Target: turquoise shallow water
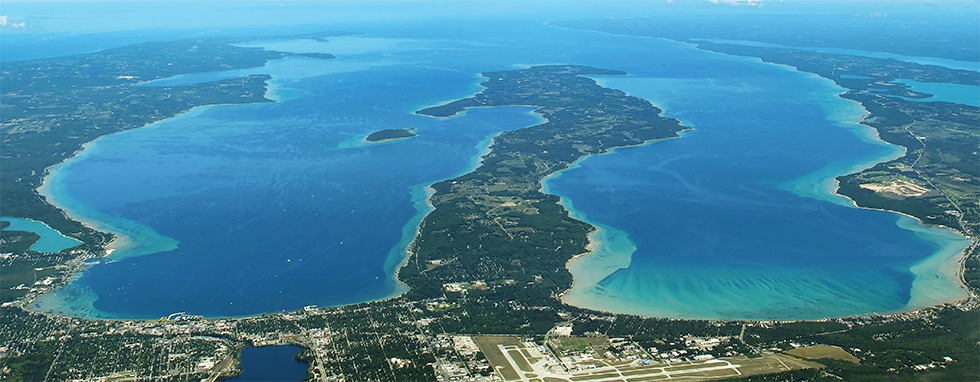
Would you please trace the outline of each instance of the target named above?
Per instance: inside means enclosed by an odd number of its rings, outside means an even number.
[[[593,235],[597,255],[580,257],[592,267],[571,266],[577,285],[565,298],[576,305],[613,311],[676,317],[743,318],[810,318],[905,309],[911,303],[956,298],[958,289],[950,279],[921,284],[939,265],[919,266],[929,260],[948,258],[961,243],[955,236],[896,223],[896,214],[858,209],[831,193],[833,176],[900,154],[900,150],[875,141],[873,133],[855,124],[863,112],[857,104],[836,97],[840,90],[825,80],[754,60],[701,51],[681,43],[551,28],[538,23],[441,21],[429,23],[360,24],[366,35],[335,38],[328,42],[286,39],[245,44],[292,51],[336,53],[337,59],[286,58],[252,70],[191,75],[159,81],[145,86],[190,83],[253,73],[271,73],[269,96],[277,103],[201,108],[151,126],[105,137],[88,146],[82,154],[51,171],[42,192],[77,218],[121,236],[108,263],[91,267],[65,288],[36,300],[33,309],[86,317],[154,318],[178,311],[209,316],[239,316],[318,305],[337,305],[388,298],[405,289],[392,278],[423,215],[428,212],[426,185],[471,170],[495,133],[541,122],[527,107],[472,109],[453,119],[434,119],[413,114],[416,110],[479,92],[479,72],[519,68],[530,64],[574,63],[627,71],[630,76],[598,78],[602,84],[651,100],[694,129],[679,138],[590,158],[546,182],[546,188],[562,196],[573,214],[604,229]],[[381,144],[364,144],[363,136],[387,128],[412,128],[418,137]]]
[[[47,253],[55,253],[80,245],[81,242],[73,238],[65,236],[44,223],[28,219],[8,217],[0,217],[0,220],[11,223],[4,230],[32,232],[40,236],[39,240],[30,247],[31,250]]]
[[[932,305],[944,298],[965,298],[950,269],[938,259],[950,259],[967,247],[969,241],[941,230],[909,235],[915,221],[886,212],[855,209],[847,199],[834,195],[834,177],[901,155],[903,150],[877,141],[872,130],[859,124],[865,110],[836,96],[841,90],[827,80],[773,65],[761,66],[729,56],[729,69],[743,74],[737,77],[724,72],[698,80],[651,78],[600,78],[601,83],[667,106],[666,114],[696,128],[680,138],[591,158],[548,181],[549,189],[575,202],[566,206],[607,228],[595,235],[598,256],[577,258],[570,267],[578,280],[586,281],[565,295],[565,302],[612,311],[680,318],[808,319],[876,312],[889,312]],[[910,270],[922,260],[921,255],[945,248],[932,263]],[[793,148],[821,147],[817,150],[797,150]],[[924,282],[943,272],[947,276]],[[751,80],[754,74],[767,80]],[[809,90],[792,92],[789,88]]]
[[[931,94],[932,97],[922,99],[914,98],[906,98],[904,99],[918,102],[935,102],[937,101],[955,103],[973,106],[980,106],[980,86],[944,83],[934,83],[922,82],[904,79],[895,81],[909,86],[914,91]]]

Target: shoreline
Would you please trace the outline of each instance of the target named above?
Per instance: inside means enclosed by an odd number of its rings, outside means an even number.
[[[874,312],[866,313],[886,315],[898,314],[967,301],[973,297],[962,276],[965,270],[965,262],[969,248],[977,244],[978,240],[950,227],[925,224],[919,219],[899,211],[860,207],[854,200],[838,193],[839,185],[838,177],[862,171],[873,166],[899,158],[907,154],[908,148],[882,140],[878,129],[864,123],[873,114],[859,102],[843,97],[849,90],[831,79],[816,74],[799,70],[796,66],[766,61],[759,57],[734,55],[702,48],[697,44],[671,40],[704,51],[736,57],[778,67],[823,81],[838,89],[835,97],[846,102],[854,102],[864,113],[849,121],[844,109],[826,110],[828,122],[836,120],[838,126],[852,131],[857,139],[885,147],[893,147],[894,151],[872,159],[846,166],[827,178],[820,173],[833,169],[828,166],[806,175],[791,180],[783,185],[799,184],[812,177],[814,189],[805,193],[800,189],[780,188],[798,195],[863,209],[884,211],[898,215],[900,220],[905,217],[918,224],[923,230],[915,230],[908,226],[899,226],[917,236],[925,234],[930,228],[942,229],[972,243],[952,254],[946,249],[955,243],[949,241],[942,243],[924,238],[939,247],[920,261],[911,265],[908,270],[913,276],[909,300],[906,306],[896,311],[882,313]],[[582,299],[581,292],[572,292],[576,289],[575,275],[583,264],[582,256],[596,253],[603,243],[600,238],[593,247],[593,240],[599,237],[593,231],[589,236],[589,244],[586,252],[575,256],[566,263],[566,267],[573,275],[573,286],[560,294],[562,302],[584,309],[592,309],[608,313],[621,314],[610,310],[591,308],[566,302],[565,296],[576,296]],[[953,281],[952,285],[965,296],[949,298],[935,293],[935,285],[922,285],[936,279]],[[662,318],[720,320],[716,318],[686,317],[680,318],[659,315],[654,316]],[[575,217],[601,231],[597,223]],[[862,316],[854,315],[824,317],[812,320]],[[724,321],[745,321],[741,319],[720,319]],[[573,168],[574,165],[557,173]],[[813,321],[808,319],[792,321]]]
[[[367,145],[380,144],[409,139],[416,137],[418,135],[412,135],[414,136],[409,136],[393,138],[387,138],[374,141],[368,140],[365,137],[362,141]]]
[[[860,102],[844,97],[851,90],[842,86],[832,79],[817,74],[800,70],[797,66],[767,61],[760,57],[735,55],[701,48],[699,44],[692,44],[698,49],[725,55],[753,59],[765,64],[784,67],[791,70],[826,81],[843,90],[836,94],[837,98],[856,103],[866,112],[859,121],[851,121],[847,123],[859,126],[869,134],[858,135],[858,139],[869,138],[871,142],[900,149],[901,153],[897,153],[894,158],[886,158],[874,163],[856,164],[850,167],[850,170],[827,180],[824,186],[834,185],[828,194],[850,201],[849,206],[860,209],[880,211],[891,213],[904,217],[916,222],[921,227],[943,229],[977,245],[980,239],[968,235],[956,229],[942,225],[935,225],[926,223],[916,217],[900,211],[885,209],[865,207],[858,205],[856,201],[844,195],[839,193],[839,177],[861,172],[876,165],[897,159],[907,155],[908,151],[907,147],[885,141],[881,138],[879,129],[865,123],[872,113]],[[937,271],[946,267],[945,274],[938,273],[927,275],[915,272],[914,269],[925,264],[936,262],[936,257],[942,255],[942,247],[932,254],[911,266],[909,270],[915,277],[913,281],[913,289],[917,280],[924,278],[945,277],[955,279],[956,286],[965,293],[965,297],[952,300],[945,299],[934,304],[926,306],[913,305],[916,300],[916,296],[912,295],[907,306],[899,311],[887,313],[895,314],[958,303],[971,299],[974,294],[966,284],[963,277],[968,251],[971,245],[946,258],[940,263],[946,266],[936,266]],[[957,265],[956,269],[951,272],[948,265],[952,263]],[[914,232],[918,232],[903,226],[902,228]],[[805,178],[805,176],[790,182]]]
[[[157,127],[159,123],[177,118],[185,118],[198,115],[210,107],[226,105],[242,105],[240,104],[215,104],[197,106],[171,117],[136,128],[124,130],[101,136],[84,144],[70,156],[60,162],[45,169],[41,184],[35,190],[48,204],[57,208],[68,218],[96,231],[111,235],[112,239],[101,247],[107,252],[103,257],[108,258],[112,253],[129,249],[138,246],[135,237],[139,232],[129,231],[106,222],[89,214],[100,214],[96,210],[86,211],[82,208],[71,208],[72,201],[80,204],[68,194],[57,195],[64,192],[64,184],[56,184],[66,175],[64,167],[73,161],[82,159],[97,152],[99,140],[123,133]],[[131,222],[136,228],[150,230],[157,238],[175,240],[158,234],[152,228],[135,222]],[[111,260],[119,260],[144,254],[119,257]]]
[[[482,165],[485,157],[491,153],[495,140],[504,131],[500,131],[489,136],[478,142],[475,148],[483,147],[478,154],[472,158],[469,166],[458,173],[439,180],[413,185],[411,189],[418,189],[422,193],[417,195],[413,192],[413,204],[417,207],[421,206],[423,201],[426,208],[424,212],[417,208],[417,216],[413,216],[412,220],[418,219],[418,223],[414,224],[414,233],[411,238],[404,246],[395,246],[402,249],[398,252],[403,256],[394,271],[392,276],[397,284],[405,286],[405,290],[398,294],[389,298],[397,298],[409,291],[408,285],[401,281],[399,277],[400,272],[408,263],[414,255],[413,247],[420,234],[425,219],[435,208],[431,201],[431,197],[435,195],[436,191],[432,186],[437,183],[447,181],[465,175],[474,171]],[[536,109],[526,111],[527,115],[535,116],[540,120],[535,123],[514,130],[532,127],[548,122],[547,118],[538,113]],[[418,115],[445,120],[452,117],[437,117],[416,113]],[[423,196],[416,204],[415,196]],[[386,262],[391,260],[392,252],[389,252],[389,258]],[[364,301],[367,302],[386,301],[380,300]],[[489,109],[498,107],[480,107]],[[532,106],[520,106],[529,108]]]
[[[407,129],[396,129],[399,130],[403,130],[411,135],[371,140],[367,138],[373,134],[380,132],[378,131],[372,132],[368,134],[361,139],[361,143],[364,145],[374,145],[392,142],[410,139],[418,136],[417,132],[415,128],[411,128]]]
[[[968,235],[954,228],[943,225],[928,224],[916,217],[900,211],[861,206],[855,201],[844,195],[837,193],[839,189],[839,180],[834,179],[838,187],[834,189],[833,193],[851,202],[851,206],[855,208],[876,211],[886,212],[900,215],[895,224],[901,226],[900,222],[903,218],[913,222],[926,230],[931,229],[944,230],[950,234],[958,236],[962,240],[971,242],[971,244],[951,255],[945,257],[935,269],[945,269],[945,273],[922,274],[914,272],[915,268],[931,263],[936,263],[937,257],[943,254],[942,247],[934,253],[908,268],[915,277],[913,283],[923,277],[940,277],[945,276],[955,280],[956,285],[960,291],[964,292],[967,296],[953,300],[945,300],[929,305],[912,307],[915,296],[910,297],[909,305],[902,310],[891,313],[901,313],[944,305],[960,303],[971,299],[974,294],[966,284],[963,276],[965,271],[965,263],[968,257],[968,252],[971,247],[980,244],[980,239]],[[902,228],[918,234],[919,231],[903,227]],[[951,264],[955,265],[954,269],[949,269]]]
[[[864,122],[874,115],[860,102],[844,97],[849,91],[832,79],[813,73],[800,71],[797,67],[791,65],[769,62],[756,57],[761,63],[791,68],[795,71],[815,77],[829,82],[843,91],[836,94],[837,98],[857,104],[865,112],[858,121],[842,121],[842,127],[855,129],[858,138],[881,146],[894,148],[896,152],[869,161],[856,163],[820,182],[814,182],[817,187],[813,190],[823,190],[833,198],[825,200],[854,208],[892,213],[898,215],[897,226],[918,236],[926,234],[936,237],[942,234],[924,232],[931,229],[943,230],[958,237],[954,240],[968,241],[974,244],[968,245],[952,254],[947,254],[947,248],[953,245],[953,241],[948,241],[942,245],[938,241],[922,238],[939,247],[931,254],[909,267],[908,271],[914,276],[908,304],[904,308],[884,314],[897,314],[950,304],[954,304],[969,300],[973,293],[966,284],[963,277],[968,251],[978,240],[955,228],[943,225],[929,224],[916,217],[901,211],[861,206],[848,196],[840,193],[840,177],[858,173],[880,164],[901,158],[908,154],[909,148],[883,140],[878,129]],[[922,284],[936,279],[950,280],[957,290],[965,295],[957,298],[938,296]],[[797,184],[813,175],[824,171],[826,167],[813,173],[795,179],[785,184]],[[913,222],[919,227],[901,224],[903,219]],[[800,195],[799,190],[786,187],[784,190]],[[807,193],[801,196],[815,197],[819,196]]]
[[[100,139],[118,133],[150,127],[157,123],[187,114],[193,112],[196,108],[204,107],[219,106],[224,104],[215,104],[213,105],[203,105],[197,106],[175,116],[140,127],[133,129],[125,130],[99,137],[82,145],[82,148],[77,151],[57,164],[45,169],[41,185],[37,189],[38,193],[45,198],[46,202],[61,210],[63,214],[70,219],[81,222],[83,225],[101,232],[106,232],[112,235],[112,240],[100,246],[106,251],[103,257],[110,258],[115,251],[124,252],[135,245],[135,238],[102,226],[98,225],[98,221],[87,221],[79,219],[78,215],[69,212],[69,210],[53,202],[48,195],[41,191],[50,178],[53,178],[52,172],[57,172],[59,167],[73,159],[85,156],[86,148],[94,147],[96,142]],[[476,164],[471,168],[458,175],[452,176],[445,179],[439,180],[427,185],[420,184],[412,186],[413,192],[416,186],[420,186],[420,190],[423,194],[423,199],[428,207],[428,212],[422,213],[418,222],[415,226],[413,238],[399,251],[403,256],[402,260],[396,265],[393,273],[393,277],[397,285],[404,285],[398,278],[399,271],[407,264],[413,254],[411,248],[418,236],[425,218],[434,208],[431,202],[431,198],[435,192],[432,188],[432,184],[451,179],[458,176],[471,172],[480,166],[484,157],[490,153],[493,142],[493,138],[500,134],[499,132],[490,137],[489,143],[485,147],[482,153],[476,156]],[[588,243],[586,246],[586,252],[581,253],[574,256],[566,262],[565,267],[572,273],[573,262],[580,263],[584,261],[586,255],[593,254],[606,243],[602,239],[605,235],[609,233],[607,228],[595,222],[589,221],[587,217],[583,214],[579,217],[569,201],[568,205],[563,204],[566,198],[554,193],[546,192],[559,197],[559,204],[571,214],[572,214],[574,219],[582,221],[593,227],[593,231],[589,232]],[[582,157],[567,168],[557,171],[545,177],[541,182],[541,190],[545,192],[546,184],[548,180],[561,175],[564,171],[575,168],[581,162],[589,157],[610,154],[622,148],[629,148],[642,146],[665,139],[672,139],[677,137],[671,137],[671,138],[657,139],[634,145],[613,148],[606,152]],[[386,301],[398,298],[407,290],[396,293],[392,296],[382,299],[336,305],[336,307],[347,306],[352,306],[360,304]],[[959,256],[946,257],[943,264],[947,265],[955,258],[960,258],[959,262],[952,262],[959,264],[960,274],[962,274],[962,264],[965,252]],[[248,316],[212,317],[207,318],[239,318],[256,317],[279,313],[284,311],[278,311],[276,312],[269,312]],[[465,109],[450,116],[440,117],[424,115],[431,118],[448,119],[464,113],[466,109]],[[573,277],[572,286],[568,289],[560,293],[562,296],[576,288],[576,277]],[[859,208],[865,208],[859,206],[851,199],[837,193],[835,188],[830,194],[839,196],[852,201],[853,205]],[[266,98],[269,98],[269,94],[273,90],[269,80],[266,83],[267,87]],[[878,136],[878,130],[863,124],[863,122],[857,122],[860,124],[868,127]],[[880,210],[899,214],[912,217],[901,212],[888,210]],[[882,140],[878,137],[878,140],[892,146],[902,147],[904,146],[893,145]],[[911,217],[925,227],[932,227],[923,223],[919,220]],[[516,106],[537,107],[529,105],[508,105],[505,107]],[[691,129],[686,129],[678,132],[682,138],[684,132]],[[72,279],[81,274],[80,272],[74,272]],[[724,321],[745,321],[743,320],[733,319]],[[667,110],[664,108],[658,107],[663,113]],[[533,114],[538,115],[534,110],[527,112]],[[383,143],[390,140],[388,140],[370,143]],[[806,74],[810,73],[802,72],[794,68],[795,71]],[[922,262],[926,262],[934,256],[931,256]],[[962,285],[962,277],[957,278]],[[244,105],[242,104],[227,104],[230,105]],[[866,119],[870,112],[863,117]],[[774,64],[763,61],[760,59],[763,63]],[[49,294],[56,292],[53,289]],[[821,78],[826,78],[818,76],[814,74],[814,76]],[[699,318],[686,318],[689,319],[701,319]],[[121,320],[133,320],[131,319],[118,319]],[[837,181],[836,177],[831,180]],[[837,96],[841,98],[842,93]],[[89,225],[90,222],[96,226]],[[959,232],[952,229],[950,229],[955,232]],[[939,226],[943,228],[949,227]],[[524,126],[527,127],[534,125]],[[945,268],[945,266],[939,268]]]
[[[636,249],[635,245],[626,234],[622,235],[632,250],[624,257],[628,257],[624,264],[623,259],[613,258],[620,262],[602,267],[603,271],[612,270],[603,276],[599,277],[595,275],[583,275],[583,269],[588,255],[599,255],[608,243],[602,239],[611,238],[608,234],[621,231],[588,219],[586,214],[574,208],[572,201],[566,197],[551,191],[547,183],[552,179],[559,177],[566,171],[578,168],[584,160],[593,157],[612,154],[619,150],[640,147],[663,141],[682,138],[686,132],[695,130],[685,124],[687,128],[677,132],[678,136],[651,140],[640,144],[616,147],[605,152],[581,157],[566,168],[555,172],[542,179],[539,191],[545,194],[558,196],[559,200],[558,204],[568,212],[571,218],[584,222],[594,229],[587,234],[586,251],[575,255],[565,263],[565,267],[572,275],[572,286],[558,294],[562,303],[582,309],[596,309],[564,301],[569,294],[581,298],[584,291],[581,283],[582,279],[596,280],[596,284],[618,270],[627,268],[631,262],[632,255]],[[604,260],[621,254],[616,251],[610,251]],[[661,108],[651,102],[654,107]],[[621,314],[615,312],[606,313]]]
[[[54,206],[67,216],[94,230],[110,234],[113,238],[101,246],[105,252],[96,258],[109,262],[135,256],[110,257],[139,246],[138,232],[133,233],[66,207],[72,203],[57,202],[54,196],[57,192],[52,184],[62,175],[62,166],[73,159],[82,158],[96,151],[97,143],[99,139],[119,133],[153,127],[160,122],[205,111],[207,107],[226,105],[225,104],[198,106],[172,117],[136,128],[121,131],[99,137],[86,143],[71,156],[45,170],[45,175],[38,190],[48,203]],[[420,201],[425,203],[427,210],[418,216],[418,223],[413,225],[412,233],[405,245],[398,245],[390,250],[384,265],[386,269],[394,269],[390,276],[394,282],[394,291],[380,297],[332,305],[321,306],[325,308],[338,308],[369,303],[384,302],[399,298],[409,290],[408,286],[398,279],[398,274],[411,258],[411,247],[420,232],[422,220],[434,209],[429,199],[436,191],[430,187],[436,183],[462,176],[475,170],[482,164],[485,157],[491,152],[494,140],[503,131],[494,133],[479,141],[474,147],[478,149],[478,153],[469,159],[471,164],[459,172],[441,179],[412,186],[423,193],[419,195],[413,195],[412,200],[421,195]],[[80,308],[71,307],[70,301],[65,299],[58,291],[80,278],[86,269],[81,268],[72,271],[65,283],[23,304],[21,308],[28,312],[59,317],[72,317],[96,320],[127,321],[154,321],[160,317],[122,317],[96,310],[92,305],[97,296],[87,296],[92,292],[86,291],[80,292],[86,296],[80,304]],[[205,319],[239,319],[302,311],[302,307],[294,310],[278,310],[245,315],[221,316],[206,316]],[[536,121],[512,130],[518,130],[548,122],[529,105],[515,105],[528,108],[525,114],[536,117]],[[95,315],[78,313],[88,310],[98,311]],[[134,256],[162,252],[151,251],[147,253],[140,253]],[[39,304],[43,305],[37,308],[31,306]],[[158,234],[160,238],[171,239]],[[151,227],[144,227],[148,230],[153,231]],[[392,262],[397,258],[398,263]]]
[[[977,245],[980,239],[969,236],[959,230],[946,226],[928,224],[915,217],[900,211],[859,206],[857,202],[845,195],[839,194],[839,177],[854,174],[879,164],[900,158],[908,153],[907,147],[885,141],[881,137],[878,129],[864,122],[873,114],[860,102],[844,97],[851,89],[842,86],[832,79],[810,72],[803,71],[793,65],[767,61],[760,57],[738,55],[701,48],[702,44],[672,40],[679,43],[690,45],[696,49],[723,55],[754,60],[764,64],[780,67],[828,82],[843,91],[837,93],[836,97],[842,100],[852,102],[860,106],[866,113],[857,121],[849,121],[844,123],[858,125],[867,134],[856,134],[858,139],[868,138],[867,142],[879,144],[885,147],[894,147],[902,152],[895,157],[861,165],[861,163],[850,166],[850,170],[826,180],[823,186],[827,188],[829,195],[840,201],[846,200],[850,202],[847,206],[861,209],[881,211],[891,213],[908,218],[924,228],[944,229],[956,235]],[[927,263],[936,262],[936,256],[942,255],[942,248],[909,267],[908,271],[914,275],[913,286],[924,277],[941,277],[953,278],[957,287],[966,294],[966,297],[953,300],[948,299],[928,306],[910,307],[916,299],[915,295],[910,296],[909,305],[897,311],[881,314],[887,315],[904,313],[951,304],[955,304],[971,299],[974,294],[966,285],[962,276],[965,271],[965,263],[967,256],[967,252],[971,246],[965,248],[941,262],[947,266],[938,268],[947,268],[950,263],[958,264],[957,269],[950,273],[948,269],[946,274],[925,275],[914,272],[913,269]],[[794,183],[807,177],[807,175],[793,180],[787,183]],[[914,233],[918,231],[900,227]],[[811,174],[820,173],[821,169]]]
[[[907,270],[914,275],[908,305],[902,309],[888,314],[901,313],[970,300],[973,293],[966,284],[962,276],[965,270],[965,261],[968,255],[970,244],[950,255],[943,255],[947,248],[953,244],[950,240],[943,245],[936,241],[924,239],[939,246],[936,251],[914,264]],[[864,131],[864,134],[856,134],[858,138],[886,147],[893,147],[896,151],[891,155],[884,155],[874,162],[856,163],[843,172],[825,180],[820,188],[826,188],[829,195],[849,201],[848,206],[861,209],[888,212],[899,216],[896,225],[919,236],[931,228],[944,230],[962,240],[976,243],[977,239],[957,229],[942,225],[929,224],[916,217],[901,211],[860,206],[856,201],[845,195],[839,193],[840,183],[838,178],[863,171],[880,164],[901,158],[908,154],[909,148],[883,140],[878,129],[864,122],[874,115],[860,102],[844,97],[851,90],[842,86],[832,79],[813,73],[801,71],[796,66],[766,61],[754,56],[762,63],[790,68],[795,71],[823,80],[842,90],[836,97],[847,102],[852,102],[860,106],[864,113],[858,121],[842,121],[842,125],[854,125]],[[952,299],[933,296],[933,300],[927,304],[922,300],[927,296],[916,296],[915,292],[922,282],[935,279],[954,279],[954,285],[966,295],[960,298]],[[900,223],[904,217],[921,227],[904,226]],[[927,264],[933,264],[935,272],[923,273],[921,269]],[[956,264],[955,269],[949,269],[949,264]],[[805,176],[790,182],[806,178]],[[920,290],[920,293],[928,292]]]
[[[436,116],[418,113],[421,111],[432,108],[443,106],[462,99],[472,98],[481,93],[486,89],[485,83],[489,82],[489,78],[484,76],[483,73],[478,73],[471,78],[476,80],[471,86],[472,92],[455,97],[448,98],[445,100],[430,104],[423,105],[419,104],[412,105],[410,114],[443,120],[447,120],[458,115],[465,113],[465,108],[462,110],[449,116]]]
[[[437,192],[432,186],[437,183],[460,177],[475,171],[482,165],[484,158],[492,152],[494,141],[504,131],[499,131],[479,141],[474,147],[480,149],[479,153],[470,159],[470,165],[457,173],[435,181],[416,184],[410,187],[412,203],[416,210],[416,215],[402,228],[402,240],[405,240],[409,225],[415,226],[410,240],[403,245],[397,245],[388,252],[388,257],[385,261],[385,268],[389,268],[389,263],[394,259],[396,254],[401,256],[392,273],[392,278],[395,282],[397,290],[404,288],[390,296],[382,299],[358,302],[358,304],[386,301],[399,298],[411,289],[398,276],[415,254],[412,249],[422,230],[422,225],[428,215],[436,209],[432,202],[432,197]],[[538,121],[523,127],[513,129],[518,130],[547,123],[548,119],[537,113],[536,107],[535,110],[528,110],[525,114],[537,117]],[[452,117],[437,117],[416,113],[417,115],[444,120]],[[484,106],[483,109],[489,109],[506,106]],[[410,223],[418,218],[417,224]],[[419,208],[424,204],[425,211]],[[345,304],[339,306],[356,305],[354,304]],[[517,106],[530,108],[532,106]]]
[[[109,134],[85,143],[70,156],[60,162],[45,169],[41,184],[35,190],[44,200],[48,204],[55,207],[67,218],[78,222],[84,226],[95,231],[107,234],[111,237],[109,241],[100,246],[104,253],[99,258],[109,258],[111,254],[120,249],[116,246],[133,241],[121,231],[108,226],[97,220],[88,218],[67,207],[68,203],[64,202],[65,197],[60,199],[54,196],[55,192],[52,183],[60,180],[63,175],[63,167],[73,160],[82,158],[93,151],[97,141],[102,138],[114,134]],[[54,289],[47,293],[55,293]]]
[[[118,131],[97,137],[84,143],[68,157],[44,169],[41,183],[34,191],[48,204],[58,209],[65,218],[75,221],[92,230],[106,234],[111,237],[108,242],[94,244],[102,251],[93,254],[104,263],[176,249],[179,244],[177,240],[160,234],[148,226],[121,218],[115,218],[117,223],[124,223],[132,228],[128,230],[114,225],[106,219],[99,219],[100,212],[93,209],[89,211],[84,208],[71,208],[73,202],[79,203],[66,194],[58,195],[63,192],[64,185],[58,183],[66,174],[65,166],[70,164],[73,160],[82,159],[97,152],[98,142],[102,139],[124,133],[157,127],[160,123],[178,118],[184,118],[202,113],[213,107],[259,104],[274,101],[267,98],[265,102],[234,103],[221,103],[198,105],[172,116],[137,127]],[[63,289],[77,281],[88,267],[78,267],[67,272],[64,280],[60,285],[21,304],[22,308],[27,311],[40,314],[102,320],[153,320],[157,318],[138,319],[114,317],[108,314],[94,317],[90,315],[72,314],[81,312],[77,309],[69,308],[60,313],[48,313],[32,309],[32,305],[51,304],[55,307],[64,308],[70,305],[59,295]],[[136,240],[142,234],[148,236],[150,240]],[[86,302],[87,308],[98,310],[91,305],[94,300]],[[269,79],[265,81],[267,88]]]
[[[63,233],[51,227],[46,223],[34,219],[10,216],[0,216],[0,220],[9,223],[3,230],[8,231],[26,231],[38,235],[39,239],[28,248],[36,252],[49,253],[56,253],[74,248],[85,243],[73,237],[64,235]],[[43,247],[47,245],[52,245],[51,241],[56,241],[63,242],[66,246],[60,250],[54,251],[42,250],[36,247]],[[24,224],[34,224],[43,226],[45,228],[37,229],[33,229],[29,227],[23,227]],[[49,237],[52,233],[58,237]],[[42,244],[46,240],[50,243]],[[68,245],[69,241],[74,244]]]

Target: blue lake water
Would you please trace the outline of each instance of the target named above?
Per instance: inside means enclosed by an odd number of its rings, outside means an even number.
[[[285,345],[281,346],[268,346],[260,347],[248,346],[241,351],[241,363],[239,367],[243,372],[238,376],[227,380],[230,381],[300,381],[308,376],[306,363],[296,360],[295,356],[304,349],[298,346]]]
[[[40,236],[39,240],[32,245],[30,249],[35,251],[47,253],[55,253],[83,244],[78,240],[65,236],[44,223],[28,219],[8,217],[0,217],[0,221],[10,222],[10,225],[3,230],[32,232]]]
[[[907,85],[914,91],[932,94],[932,97],[922,99],[918,98],[905,98],[905,99],[918,102],[933,102],[938,101],[954,103],[973,106],[980,106],[980,86],[958,84],[922,82],[905,79],[900,79],[895,82]]]
[[[65,288],[37,299],[32,309],[84,317],[155,318],[178,311],[209,316],[242,316],[318,305],[329,306],[388,298],[405,290],[393,277],[423,215],[428,212],[426,185],[471,170],[495,133],[541,122],[527,107],[474,109],[448,120],[413,115],[418,109],[478,92],[479,72],[520,68],[532,64],[574,63],[627,71],[630,76],[597,78],[601,83],[650,100],[695,129],[677,138],[587,159],[546,183],[577,216],[603,228],[595,238],[596,255],[578,258],[596,267],[571,266],[577,285],[565,298],[572,304],[614,311],[676,317],[745,318],[810,318],[895,310],[957,298],[963,293],[950,278],[933,277],[964,242],[958,237],[902,221],[893,213],[857,209],[831,193],[833,177],[898,155],[900,150],[875,140],[873,132],[857,124],[864,112],[856,103],[836,97],[841,90],[825,79],[749,59],[706,52],[676,42],[552,28],[539,23],[502,22],[494,25],[441,21],[424,24],[362,24],[365,35],[333,38],[328,43],[309,40],[259,41],[245,44],[288,51],[336,53],[337,59],[285,58],[253,70],[189,75],[153,83],[146,86],[197,82],[251,73],[271,73],[269,96],[277,103],[205,107],[145,128],[100,138],[75,158],[52,170],[42,191],[74,217],[120,235],[109,262],[92,267]],[[367,145],[362,139],[371,132],[391,128],[414,128],[417,138]],[[444,30],[454,30],[453,40],[446,40]]]
[[[548,180],[549,189],[574,201],[574,208],[592,220],[617,230],[600,233],[597,239],[633,251],[629,257],[615,256],[615,249],[597,264],[585,257],[573,268],[587,274],[607,263],[618,266],[593,286],[573,289],[564,299],[572,303],[586,301],[601,309],[657,316],[717,318],[807,318],[902,310],[913,299],[911,266],[922,261],[921,255],[947,245],[962,250],[966,240],[910,237],[908,230],[896,225],[897,214],[855,209],[845,199],[831,195],[834,177],[872,163],[897,156],[902,151],[872,139],[869,129],[858,124],[864,109],[835,97],[840,90],[829,81],[774,66],[762,66],[732,57],[720,58],[737,77],[724,72],[696,80],[655,78],[600,78],[601,83],[667,106],[666,114],[696,128],[684,137],[583,160],[580,165]],[[963,295],[948,278],[944,294]],[[803,147],[821,147],[821,150],[796,150]],[[788,92],[793,86],[807,91]]]

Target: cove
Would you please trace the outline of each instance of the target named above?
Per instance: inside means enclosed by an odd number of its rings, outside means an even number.
[[[31,232],[40,236],[39,240],[30,247],[30,249],[38,252],[49,253],[56,253],[82,244],[81,242],[73,238],[64,235],[44,223],[29,219],[9,217],[0,217],[0,221],[11,223],[3,230],[14,231],[22,231]]]
[[[906,85],[914,91],[931,94],[933,97],[923,98],[911,98],[903,97],[903,99],[919,102],[946,102],[955,103],[972,106],[980,106],[980,86],[959,84],[922,82],[905,79],[900,79],[895,81]]]

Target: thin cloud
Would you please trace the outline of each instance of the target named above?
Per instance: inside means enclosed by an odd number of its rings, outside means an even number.
[[[26,27],[26,23],[24,22],[14,23],[10,23],[8,17],[8,15],[0,15],[0,26],[7,27],[7,26],[15,28],[22,28]]]

